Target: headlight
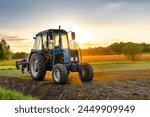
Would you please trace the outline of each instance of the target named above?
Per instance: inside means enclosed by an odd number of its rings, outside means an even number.
[[[71,57],[71,61],[74,61],[74,57]]]
[[[71,61],[78,61],[78,57],[71,57]]]
[[[78,61],[78,57],[75,57],[75,61]]]

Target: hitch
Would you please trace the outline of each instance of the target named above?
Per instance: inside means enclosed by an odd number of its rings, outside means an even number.
[[[24,75],[24,72],[27,68],[28,71],[29,69],[28,70],[29,62],[27,59],[23,59],[20,61],[16,61],[16,68],[17,70],[21,70]]]

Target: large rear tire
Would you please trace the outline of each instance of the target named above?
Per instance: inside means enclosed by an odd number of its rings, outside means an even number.
[[[57,64],[53,67],[52,72],[52,76],[54,83],[59,84],[66,84],[68,80],[68,71],[67,71],[65,66],[62,64]]]
[[[79,72],[79,74],[81,81],[86,82],[92,81],[92,80],[94,76],[94,72],[93,68],[90,64],[84,63],[86,64],[82,64],[82,71]]]
[[[45,76],[47,68],[46,65],[46,60],[44,56],[40,54],[35,53],[31,55],[29,69],[30,67],[30,72],[33,80],[43,80]]]

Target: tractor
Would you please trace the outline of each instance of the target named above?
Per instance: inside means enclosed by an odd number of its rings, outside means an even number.
[[[94,76],[94,72],[93,68],[90,64],[86,63],[82,63],[81,60],[82,57],[78,49],[72,49],[70,46],[70,42],[68,38],[68,33],[71,33],[70,36],[72,38],[71,41],[75,41],[75,32],[70,31],[70,32],[65,31],[64,29],[60,29],[60,27],[59,25],[59,29],[51,29],[40,32],[34,37],[33,36],[34,42],[33,50],[32,48],[31,51],[28,61],[27,59],[24,59],[20,61],[16,61],[16,68],[20,70],[21,69],[23,73],[26,68],[29,73],[30,73],[33,80],[43,80],[47,71],[52,71],[52,76],[54,83],[59,84],[66,84],[68,80],[68,76],[70,72],[78,72],[81,80],[83,82],[88,82],[92,80]]]

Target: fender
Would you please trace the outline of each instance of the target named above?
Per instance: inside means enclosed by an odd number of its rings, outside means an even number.
[[[33,53],[35,53],[40,54],[45,56],[45,51],[41,50],[31,50],[31,52],[29,56],[29,60],[30,62],[30,58]]]

